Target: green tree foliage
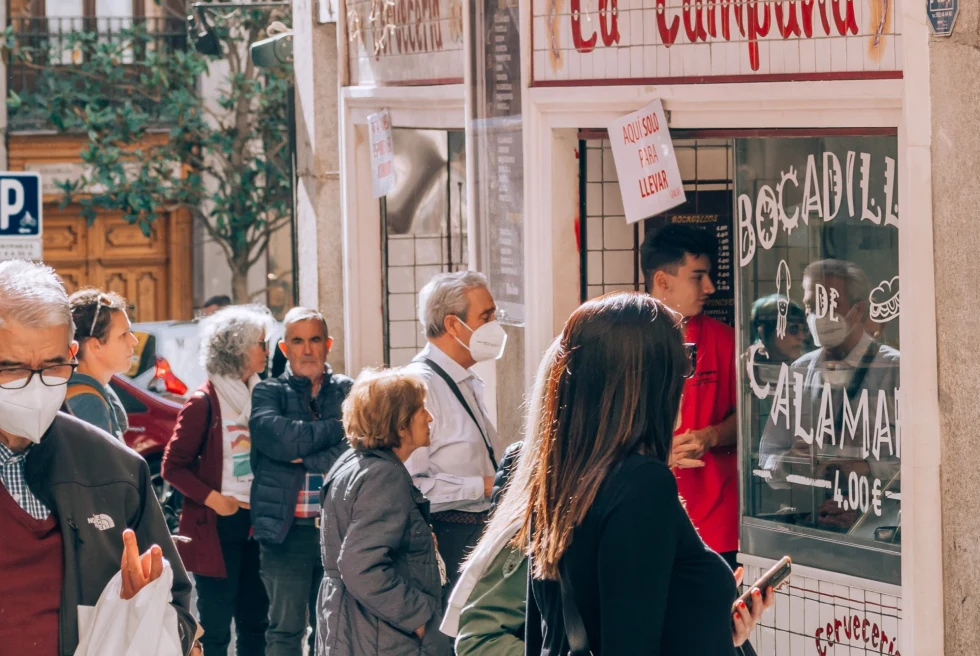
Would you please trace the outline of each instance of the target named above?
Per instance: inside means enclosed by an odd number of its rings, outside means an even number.
[[[289,21],[288,10],[216,6],[206,13],[222,53],[211,57],[199,53],[186,35],[184,22],[167,21],[168,31],[153,22],[137,21],[111,33],[91,23],[73,31],[7,29],[6,44],[12,66],[23,66],[33,82],[24,94],[11,93],[7,103],[13,120],[19,111],[42,112],[46,121],[62,132],[87,135],[88,141],[81,153],[87,171],[80,179],[58,183],[64,192],[63,206],[76,201],[90,223],[99,210],[119,211],[149,236],[154,222],[167,212],[185,207],[221,248],[232,271],[234,300],[243,303],[250,298],[246,277],[251,266],[265,256],[271,234],[290,222],[291,180],[287,114],[292,69],[257,69],[248,57],[248,44],[266,37],[271,21]],[[200,93],[203,86],[217,89],[212,93]],[[202,85],[202,76],[213,83]]]

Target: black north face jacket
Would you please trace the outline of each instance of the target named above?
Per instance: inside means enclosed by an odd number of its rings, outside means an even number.
[[[95,606],[105,587],[120,568],[123,550],[122,532],[127,528],[134,530],[141,554],[157,543],[173,568],[172,604],[177,611],[179,636],[185,655],[192,649],[197,626],[190,609],[191,585],[177,552],[151,484],[149,468],[143,458],[106,432],[60,412],[38,445],[32,446],[25,457],[25,476],[28,487],[52,512],[59,524],[64,546],[64,571],[59,627],[60,655],[72,656],[78,644],[78,606]]]

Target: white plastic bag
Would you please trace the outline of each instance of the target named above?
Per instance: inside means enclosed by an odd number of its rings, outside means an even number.
[[[107,585],[94,608],[79,608],[79,644],[73,656],[184,656],[178,633],[177,613],[171,604],[172,596],[173,571],[169,562],[164,559],[164,569],[160,578],[146,586],[131,600],[121,600],[121,572],[117,573]]]

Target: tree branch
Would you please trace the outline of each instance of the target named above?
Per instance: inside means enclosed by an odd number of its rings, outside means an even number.
[[[56,74],[62,73],[66,73],[106,84],[111,84],[116,89],[133,92],[155,103],[160,103],[162,99],[160,94],[155,95],[148,93],[138,86],[109,80],[108,77],[89,72],[76,67],[63,66],[59,65],[53,66],[46,66],[25,60],[17,61],[17,63],[35,71],[50,71]]]

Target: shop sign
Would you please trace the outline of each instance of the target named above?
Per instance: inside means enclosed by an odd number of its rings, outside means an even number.
[[[610,84],[634,81],[726,82],[763,78],[780,80],[896,77],[903,66],[897,44],[901,21],[898,3],[881,0],[784,0],[777,2],[758,0],[654,0],[639,8],[626,0],[532,0],[533,83],[544,86],[576,85],[586,81]],[[925,0],[931,6],[956,4],[956,0]]]
[[[91,167],[81,163],[60,162],[56,163],[35,163],[27,162],[24,167],[26,171],[36,172],[41,175],[42,186],[41,190],[43,195],[63,195],[63,189],[58,185],[67,182],[78,183],[82,177],[92,174]],[[99,191],[90,187],[86,191]]]
[[[958,15],[958,0],[926,0],[927,6],[927,13],[930,23],[932,31],[935,36],[951,36],[954,24]]]
[[[662,104],[659,99],[642,109],[616,120],[607,127],[615,164],[627,222],[633,223],[661,213],[686,201],[683,185]]]
[[[369,132],[372,185],[372,193],[375,198],[380,198],[390,193],[395,189],[396,179],[396,174],[394,166],[392,129],[389,113],[386,109],[368,117],[368,128]]]
[[[348,65],[351,85],[426,85],[463,83],[463,0],[347,0],[346,15],[342,20],[348,45]]]
[[[12,259],[41,259],[42,216],[41,179],[38,173],[24,172],[2,172],[0,176],[0,261]]]

